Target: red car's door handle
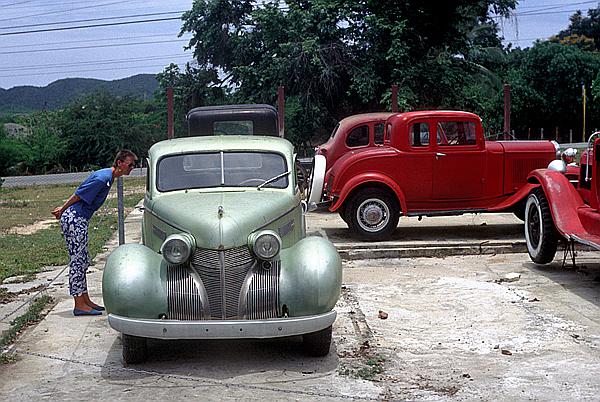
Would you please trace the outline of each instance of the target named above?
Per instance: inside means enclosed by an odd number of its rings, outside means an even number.
[[[436,159],[439,159],[439,157],[443,157],[447,155],[446,154],[438,152],[436,154]]]

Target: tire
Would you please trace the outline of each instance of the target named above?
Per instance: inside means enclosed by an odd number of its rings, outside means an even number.
[[[541,188],[536,188],[530,194],[527,199],[525,207],[525,235],[528,252],[532,261],[538,264],[547,264],[552,262],[556,253],[559,237],[554,225],[552,216],[546,196]]]
[[[351,220],[348,214],[349,209],[347,203],[344,203],[338,210],[338,214],[347,225],[350,229],[352,225],[352,224]]]
[[[304,352],[308,355],[318,357],[322,357],[328,355],[330,348],[332,337],[332,326],[331,326],[319,331],[303,335],[303,346]]]
[[[126,364],[135,364],[140,363],[146,360],[147,356],[147,342],[146,338],[122,334],[123,358]]]
[[[360,191],[353,197],[348,206],[346,215],[349,219],[351,223],[349,226],[353,233],[361,240],[372,241],[385,240],[389,239],[395,230],[398,224],[400,211],[396,198],[389,193],[383,190],[375,188],[367,188]]]

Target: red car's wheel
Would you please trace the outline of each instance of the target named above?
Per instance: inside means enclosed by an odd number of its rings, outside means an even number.
[[[351,222],[350,229],[361,239],[369,241],[388,240],[397,227],[400,212],[397,200],[387,192],[381,189],[375,188],[366,188],[358,192],[352,199],[348,207],[347,215]]]
[[[545,264],[549,263],[553,260],[556,253],[559,236],[555,228],[547,198],[541,188],[536,188],[530,194],[526,202],[525,209],[525,235],[528,252],[532,260],[536,263],[541,264]]]

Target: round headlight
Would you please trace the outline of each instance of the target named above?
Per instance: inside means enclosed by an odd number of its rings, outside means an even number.
[[[275,232],[271,231],[263,231],[258,233],[253,237],[252,242],[252,249],[255,255],[261,259],[268,260],[272,259],[278,255],[281,248],[281,240]]]
[[[195,246],[195,241],[190,235],[184,234],[175,234],[167,237],[161,247],[161,253],[166,261],[171,264],[180,264],[186,262],[190,256],[192,251]]]

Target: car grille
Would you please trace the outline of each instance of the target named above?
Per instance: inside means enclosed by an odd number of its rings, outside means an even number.
[[[169,318],[176,319],[262,319],[278,317],[280,262],[275,260],[268,269],[263,269],[263,262],[255,259],[246,246],[227,250],[196,249],[191,259],[191,269],[183,266],[172,266],[168,268],[167,285],[169,304]]]
[[[190,274],[190,269],[183,265],[176,265],[174,266],[169,266],[167,272],[167,291],[168,313],[168,318],[178,320],[198,320],[203,319],[203,307],[201,295],[198,287]]]

